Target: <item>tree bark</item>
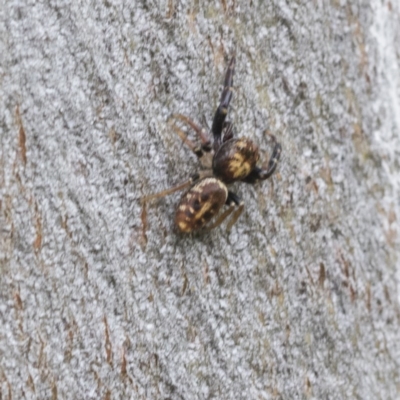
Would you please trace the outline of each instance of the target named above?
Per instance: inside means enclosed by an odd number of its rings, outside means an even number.
[[[344,1],[318,2],[251,1],[191,2],[181,1],[29,2],[6,1],[0,9],[0,102],[2,111],[0,136],[0,398],[137,399],[395,399],[400,397],[399,235],[400,181],[398,156],[400,151],[400,6],[395,2],[373,0],[369,2]],[[218,104],[227,63],[234,52],[237,58],[233,99],[229,115],[236,135],[250,138],[258,144],[264,163],[271,151],[268,130],[282,143],[282,157],[275,176],[259,185],[235,184],[233,189],[245,203],[245,211],[228,234],[224,225],[206,234],[178,235],[173,230],[174,209],[181,195],[177,193],[142,206],[140,198],[184,181],[200,168],[197,159],[181,141],[167,121],[173,113],[183,113],[208,128]]]

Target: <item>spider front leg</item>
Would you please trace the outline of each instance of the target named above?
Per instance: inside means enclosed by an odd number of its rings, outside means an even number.
[[[223,129],[225,129],[224,135],[223,138],[223,142],[225,142],[233,138],[233,123],[229,121],[225,121]]]
[[[198,158],[201,158],[205,152],[210,152],[212,148],[208,135],[205,129],[196,124],[196,123],[187,117],[181,114],[174,114],[171,118],[183,121],[185,123],[191,127],[196,133],[199,137],[201,142],[200,146],[195,145],[192,141],[188,139],[185,133],[176,125],[172,123],[171,125],[172,127],[181,139],[192,151]]]
[[[233,56],[230,62],[225,76],[224,87],[220,99],[220,103],[215,113],[212,125],[212,131],[214,138],[214,147],[215,151],[220,145],[222,140],[222,132],[225,126],[225,120],[228,112],[228,108],[233,94],[233,79],[235,68],[235,56]]]
[[[270,135],[275,143],[272,154],[269,160],[267,167],[264,169],[256,166],[250,173],[247,177],[241,181],[252,184],[256,183],[258,181],[268,179],[272,175],[276,169],[278,162],[280,158],[282,148],[281,147],[280,143],[278,143],[273,135]]]

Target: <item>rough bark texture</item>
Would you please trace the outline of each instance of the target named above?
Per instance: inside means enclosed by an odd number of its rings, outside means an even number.
[[[400,321],[398,283],[398,228],[400,188],[400,5],[394,1],[231,1],[210,2],[106,0],[102,2],[2,0],[0,12],[0,399],[81,399],[397,399],[400,395]],[[181,182],[198,169],[198,162],[167,124],[170,114],[179,112],[209,124],[217,105],[226,64],[235,50],[237,55],[234,97],[230,114],[236,133],[256,140],[266,161],[270,149],[267,128],[282,142],[283,154],[277,175],[260,185],[234,185],[235,192],[246,202],[245,212],[228,235],[223,226],[205,235],[179,236],[172,231],[173,212],[180,193],[152,203],[144,210],[137,198]]]

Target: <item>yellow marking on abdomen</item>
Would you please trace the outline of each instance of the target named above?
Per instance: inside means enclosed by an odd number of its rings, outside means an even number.
[[[183,222],[185,221],[180,221],[178,224],[180,229],[182,230],[180,231],[186,231],[188,226],[187,223]]]

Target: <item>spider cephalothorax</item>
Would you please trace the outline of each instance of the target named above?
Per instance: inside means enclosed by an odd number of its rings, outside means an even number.
[[[258,147],[248,138],[234,138],[232,123],[225,121],[232,96],[232,88],[235,65],[235,56],[233,56],[225,76],[224,86],[218,107],[215,114],[211,131],[214,142],[210,141],[208,133],[189,118],[181,114],[172,115],[173,120],[179,120],[189,125],[197,134],[201,142],[201,146],[196,146],[177,125],[171,124],[174,130],[200,160],[206,168],[193,176],[187,181],[164,191],[145,197],[145,201],[155,198],[161,197],[190,186],[189,190],[182,196],[177,208],[175,216],[175,225],[182,232],[188,233],[202,229],[212,229],[220,225],[229,215],[234,213],[227,227],[228,231],[236,221],[243,210],[244,205],[236,194],[228,190],[227,185],[237,181],[252,183],[269,178],[275,170],[281,153],[281,146],[272,135],[275,145],[266,169],[256,166],[259,159]],[[219,213],[224,205],[229,205],[223,213]],[[214,218],[214,222],[207,224]]]

